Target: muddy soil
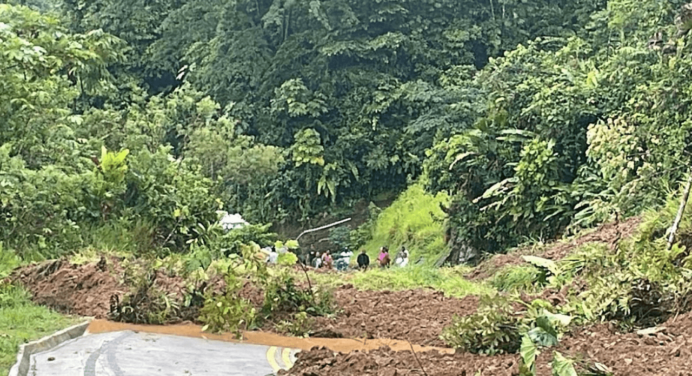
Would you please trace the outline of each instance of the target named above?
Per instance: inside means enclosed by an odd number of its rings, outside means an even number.
[[[391,291],[359,291],[350,285],[344,285],[334,292],[339,307],[343,310],[335,319],[317,318],[317,326],[328,333],[348,338],[382,338],[406,340],[418,345],[443,347],[444,343],[439,339],[442,329],[450,323],[454,315],[464,316],[476,312],[479,298],[471,296],[461,299],[445,297],[443,293],[425,290]]]
[[[96,263],[81,265],[73,265],[65,260],[56,260],[34,265],[17,270],[10,278],[14,281],[19,282],[32,293],[33,299],[36,303],[48,306],[63,313],[100,318],[105,318],[109,312],[110,304],[109,298],[114,294],[123,295],[129,290],[121,285],[116,276],[123,273],[117,262],[104,267]]]
[[[339,312],[335,318],[318,317],[314,319],[313,336],[317,337],[407,340],[416,345],[444,347],[443,342],[439,338],[441,332],[451,321],[454,315],[467,315],[475,312],[479,301],[475,296],[462,299],[445,297],[441,292],[421,290],[392,292],[388,291],[359,291],[348,285],[335,290],[335,298]],[[111,296],[116,295],[121,299],[133,289],[123,283],[123,270],[118,259],[113,258],[106,262],[81,265],[72,265],[66,260],[53,261],[18,269],[11,278],[23,285],[32,293],[36,302],[53,308],[60,312],[103,319],[108,318]],[[181,302],[189,292],[182,277],[168,275],[162,271],[158,271],[153,288],[170,295],[175,295]],[[247,281],[240,293],[242,297],[251,301],[256,308],[262,308],[264,293],[256,286]],[[208,282],[207,288],[221,293],[225,287],[223,279],[217,278]],[[262,329],[273,332],[274,326],[270,321]],[[195,322],[195,313],[184,317]]]
[[[81,265],[74,265],[65,260],[48,261],[40,264],[32,265],[16,270],[9,279],[22,284],[32,295],[36,303],[48,306],[62,313],[106,319],[110,310],[110,296],[117,295],[121,300],[124,296],[132,292],[133,288],[124,284],[123,277],[124,271],[118,258],[110,258],[106,262],[92,263]],[[175,295],[181,302],[188,293],[183,277],[178,276],[170,276],[162,271],[157,271],[153,288],[170,295]],[[261,306],[264,294],[247,280],[240,294],[244,298],[250,300],[255,306]],[[220,278],[215,278],[208,282],[208,288],[220,293],[225,287],[225,282]]]
[[[561,342],[558,351],[575,359],[581,359],[582,369],[586,369],[597,362],[604,364],[616,375],[628,376],[685,375],[692,375],[692,312],[669,320],[650,333],[641,335],[634,333],[625,334],[616,332],[606,325],[602,325],[583,329],[579,332],[564,338]],[[547,365],[551,353],[542,354],[538,375],[549,376],[551,372]]]
[[[550,365],[554,350],[575,361],[577,371],[586,374],[597,363],[603,364],[614,376],[692,376],[692,312],[672,319],[647,333],[620,333],[605,324],[581,329],[564,337],[557,348],[542,350],[537,362],[537,376],[552,376]],[[323,348],[315,348],[299,355],[298,360],[291,370],[283,374],[288,376],[337,375],[422,375],[421,367],[409,351],[394,352],[386,348],[365,352],[353,352],[346,354],[336,354]],[[474,375],[480,370],[483,375],[518,375],[519,355],[483,356],[466,353],[442,354],[435,352],[426,352],[417,356],[428,375]]]
[[[640,217],[633,217],[623,222],[604,224],[594,231],[567,242],[563,241],[559,241],[547,246],[544,251],[537,253],[533,253],[531,249],[522,249],[510,254],[504,254],[496,255],[486,261],[483,262],[471,272],[465,275],[466,279],[477,280],[482,280],[492,277],[496,272],[505,267],[525,264],[522,256],[531,254],[548,259],[556,261],[560,260],[570,254],[576,248],[587,243],[603,243],[611,245],[618,241],[632,236],[637,229],[641,221]]]
[[[473,376],[481,369],[484,375],[503,376],[518,375],[519,366],[517,356],[507,355],[490,357],[465,353],[449,354],[441,354],[435,351],[414,354],[410,351],[395,352],[387,347],[379,349],[367,352],[335,353],[325,348],[314,348],[307,352],[298,353],[296,364],[287,372],[282,370],[278,375],[293,376],[345,376],[354,375],[400,376],[415,375],[442,376]]]

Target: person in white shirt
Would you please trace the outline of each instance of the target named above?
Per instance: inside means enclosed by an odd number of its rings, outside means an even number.
[[[314,260],[313,259],[315,269],[319,269],[320,268],[322,264],[322,260],[321,256],[319,252],[318,251]]]

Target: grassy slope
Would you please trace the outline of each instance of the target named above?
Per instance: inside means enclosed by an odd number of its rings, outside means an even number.
[[[331,274],[310,273],[310,278],[314,284],[324,285],[333,287],[349,283],[362,290],[402,290],[424,288],[429,288],[444,292],[446,296],[462,297],[470,295],[486,295],[491,293],[495,290],[486,284],[469,281],[463,278],[463,274],[471,269],[465,267],[449,268],[434,268],[427,266],[411,266],[404,268],[395,268],[385,269],[373,268],[365,272],[358,272],[343,274]],[[301,272],[298,278],[305,279]]]
[[[415,263],[422,257],[427,265],[433,264],[445,250],[443,220],[445,216],[439,206],[442,203],[447,203],[450,199],[445,193],[432,196],[426,193],[420,184],[414,184],[404,192],[386,209],[380,214],[372,231],[372,239],[364,246],[371,258],[376,260],[380,246],[389,246],[392,259],[401,246],[406,246],[410,252],[410,262]]]
[[[59,314],[47,308],[31,303],[25,291],[15,287],[7,286],[3,288],[0,286],[0,374],[7,374],[10,368],[16,361],[16,356],[19,345],[45,336],[79,322],[78,318],[70,317]]]
[[[16,361],[16,356],[19,345],[45,336],[81,321],[77,318],[61,315],[45,307],[36,305],[31,302],[27,293],[21,288],[0,282],[0,376],[8,374],[10,368]],[[10,251],[3,251],[0,244],[0,281],[15,267],[19,265],[19,259]]]

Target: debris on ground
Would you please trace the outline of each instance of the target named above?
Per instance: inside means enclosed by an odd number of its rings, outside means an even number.
[[[450,324],[454,315],[462,316],[474,313],[478,305],[478,298],[471,296],[462,299],[445,297],[443,293],[430,290],[388,291],[359,291],[349,284],[335,290],[335,299],[339,310],[335,317],[315,317],[313,323],[312,336],[326,338],[381,338],[397,340],[407,340],[416,345],[444,347],[444,343],[439,338],[443,328]],[[122,301],[125,296],[132,293],[132,286],[128,286],[121,281],[123,271],[119,260],[114,258],[108,262],[108,268],[103,268],[102,262],[79,265],[74,265],[65,260],[53,261],[21,268],[14,272],[12,279],[24,285],[32,294],[36,302],[65,313],[98,318],[109,318],[111,297],[117,296],[117,301]],[[175,297],[178,302],[183,302],[188,291],[184,279],[179,276],[172,276],[162,271],[157,271],[152,287],[164,294]],[[263,306],[264,293],[248,280],[239,294],[259,309]],[[206,288],[218,292],[223,291],[224,283],[221,278],[211,279]],[[178,320],[168,321],[172,323],[190,319],[188,312]],[[264,330],[274,330],[270,322],[263,326]]]
[[[359,291],[351,285],[345,285],[335,291],[337,303],[342,311],[335,319],[325,318],[316,318],[317,328],[348,338],[383,338],[399,340],[406,340],[419,345],[441,347],[445,345],[439,338],[443,328],[450,324],[454,315],[463,316],[474,313],[478,305],[478,297],[470,296],[461,299],[444,296],[443,292],[426,290],[386,291]]]
[[[376,350],[366,352],[334,353],[330,350],[325,348],[314,348],[310,351],[298,353],[296,364],[288,371],[281,371],[278,375],[291,376],[346,376],[367,375],[406,376],[411,375],[446,376],[473,375],[482,370],[483,375],[504,376],[519,375],[518,355],[504,355],[491,357],[466,353],[442,354],[436,351],[423,352],[414,354],[410,351],[395,352],[386,346]]]

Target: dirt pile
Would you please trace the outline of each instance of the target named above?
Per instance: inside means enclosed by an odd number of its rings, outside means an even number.
[[[123,272],[117,263],[112,263],[111,271],[101,263],[94,263],[83,265],[73,265],[65,260],[56,260],[34,265],[17,270],[11,277],[12,281],[20,282],[33,296],[34,301],[40,304],[48,306],[60,312],[85,316],[92,316],[98,318],[105,318],[109,312],[110,304],[109,298],[114,294],[122,295],[129,290],[120,284],[117,275]]]
[[[315,337],[380,338],[399,340],[407,340],[414,344],[426,346],[445,346],[439,337],[443,328],[450,323],[454,315],[467,315],[475,312],[479,301],[475,296],[462,299],[445,297],[443,293],[423,290],[391,292],[387,291],[359,291],[349,285],[341,287],[335,291],[335,299],[340,313],[334,318],[319,317],[314,320],[313,332]],[[33,294],[35,301],[65,313],[106,319],[110,310],[110,298],[116,294],[121,302],[125,295],[132,293],[134,286],[129,286],[123,282],[123,269],[119,260],[114,258],[107,262],[73,265],[65,260],[53,261],[18,269],[11,278],[23,285]],[[168,295],[175,296],[181,303],[190,292],[182,277],[169,275],[162,271],[157,271],[152,287]],[[256,308],[261,308],[265,294],[256,286],[247,281],[240,293],[242,297],[251,301]],[[213,278],[204,289],[223,292],[224,282],[221,278]],[[266,323],[264,330],[274,330],[273,323]]]
[[[687,313],[645,333],[618,333],[612,330],[606,324],[583,329],[562,339],[558,351],[573,359],[581,359],[580,365],[585,369],[597,362],[605,365],[616,375],[630,376],[681,375],[692,375],[692,314]],[[552,374],[547,364],[550,360],[551,352],[547,351],[539,357],[538,375],[548,376]]]
[[[567,242],[562,241],[556,242],[548,246],[547,249],[534,255],[556,261],[560,260],[570,254],[576,248],[584,244],[591,243],[598,243],[613,244],[621,239],[631,237],[637,229],[641,221],[640,217],[633,217],[623,222],[604,224],[594,231]],[[521,256],[531,254],[531,249],[517,251],[510,254],[504,254],[496,255],[479,265],[471,272],[464,276],[468,279],[475,280],[486,279],[493,276],[497,271],[504,267],[524,264],[525,262]]]
[[[671,320],[656,328],[637,333],[622,333],[614,331],[605,324],[582,329],[564,337],[557,348],[542,351],[537,361],[537,376],[549,376],[553,374],[550,366],[554,349],[576,362],[577,369],[586,373],[597,363],[603,364],[616,376],[671,376],[692,375],[692,312]],[[298,354],[298,360],[291,370],[281,374],[289,376],[374,375],[422,375],[420,363],[428,375],[475,375],[479,370],[484,375],[519,375],[519,355],[484,356],[467,353],[443,354],[434,351],[417,354],[418,360],[408,351],[395,352],[386,347],[367,352],[336,353],[324,348],[317,348]]]
[[[490,357],[465,353],[459,354],[441,354],[435,351],[414,354],[409,351],[394,352],[386,346],[379,349],[367,352],[335,353],[325,348],[314,348],[307,352],[298,353],[298,359],[290,371],[281,371],[278,375],[295,376],[343,376],[354,375],[403,376],[409,375],[452,376],[466,375],[473,376],[481,369],[484,375],[503,376],[518,375],[518,356],[508,355]]]
[[[394,292],[388,291],[358,291],[349,284],[336,290],[335,295],[338,305],[343,311],[335,319],[317,318],[317,326],[328,333],[335,333],[347,338],[384,338],[410,341],[411,343],[428,346],[445,346],[439,338],[442,329],[450,323],[454,315],[464,316],[476,312],[479,298],[470,296],[463,299],[445,297],[443,293],[423,290],[411,290]]]
[[[50,261],[18,269],[11,275],[10,279],[23,285],[32,295],[35,302],[52,308],[63,313],[94,317],[100,319],[107,318],[110,310],[111,297],[116,295],[121,302],[124,296],[133,292],[134,286],[127,285],[123,280],[124,271],[118,258],[111,258],[100,262],[81,265],[70,264],[67,260]],[[168,295],[172,295],[180,301],[184,300],[185,296],[190,293],[183,278],[179,276],[172,276],[162,271],[157,271],[155,277],[153,288]],[[240,295],[259,307],[263,302],[263,293],[247,280]],[[225,287],[225,282],[221,277],[213,278],[201,287],[205,290],[211,289],[216,292],[221,292]]]

